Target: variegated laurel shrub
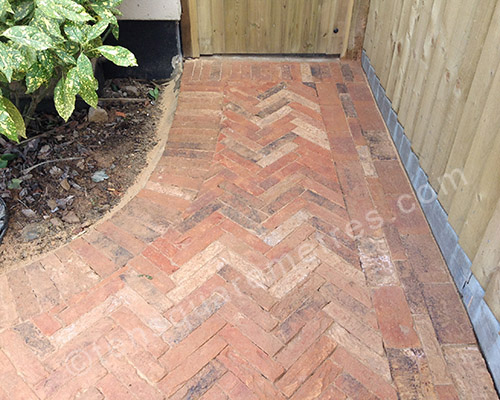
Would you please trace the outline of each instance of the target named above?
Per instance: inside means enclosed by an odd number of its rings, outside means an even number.
[[[92,60],[102,55],[119,66],[133,66],[137,65],[134,55],[124,47],[103,45],[102,36],[111,32],[117,39],[118,35],[118,25],[116,17],[119,13],[118,7],[122,0],[0,0],[0,133],[14,141],[18,141],[20,137],[25,137],[26,128],[39,102],[52,91],[57,112],[65,121],[73,114],[77,94],[92,107],[97,107],[98,97],[96,92],[98,83],[94,76]],[[18,107],[21,94],[29,94],[31,102],[21,113]]]

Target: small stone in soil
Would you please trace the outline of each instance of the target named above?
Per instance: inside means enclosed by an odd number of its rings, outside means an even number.
[[[45,229],[41,224],[33,223],[25,226],[22,231],[21,234],[24,242],[30,242],[37,239],[42,235],[45,233]]]
[[[109,121],[108,120],[108,116],[107,111],[101,108],[95,108],[91,107],[89,110],[88,115],[88,121],[91,122],[100,123]]]
[[[126,86],[121,89],[128,93],[136,97],[139,97],[139,89],[137,87],[133,86]]]
[[[64,216],[63,216],[62,220],[65,222],[73,224],[80,223],[80,220],[74,211],[70,211]]]
[[[106,173],[105,170],[98,170],[100,171],[96,171],[92,176],[92,181],[98,183],[103,181],[107,179],[109,179],[109,177]]]
[[[50,145],[43,145],[38,154],[38,158],[45,158],[47,154],[51,149]]]
[[[59,218],[55,217],[50,219],[51,224],[56,227],[62,227],[63,225],[62,221]]]
[[[50,175],[54,177],[58,177],[62,175],[63,173],[63,171],[59,168],[57,166],[53,166],[49,171]]]
[[[47,204],[51,211],[52,212],[53,212],[57,211],[58,207],[57,202],[51,199],[47,201]]]
[[[33,218],[37,217],[37,215],[33,210],[29,209],[22,209],[21,211],[23,215],[27,217],[28,218]]]
[[[68,191],[69,189],[70,191],[70,186],[68,181],[69,180],[66,179],[62,180],[60,184],[64,189]]]

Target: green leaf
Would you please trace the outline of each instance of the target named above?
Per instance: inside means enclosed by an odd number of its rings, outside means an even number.
[[[84,32],[80,28],[77,24],[73,23],[70,23],[65,26],[64,27],[64,31],[67,37],[71,40],[77,43],[82,44],[86,41]]]
[[[109,46],[105,45],[97,48],[103,56],[117,65],[126,67],[133,66],[137,66],[137,61],[133,53],[126,49],[120,46]]]
[[[2,15],[2,16],[7,12],[13,13],[13,11],[10,2],[7,0],[0,0],[0,15]]]
[[[19,46],[11,41],[12,45],[18,46],[18,49],[14,49],[20,53],[20,55],[15,57],[17,63],[15,69],[20,73],[20,77],[15,77],[16,74],[14,72],[13,79],[18,80],[22,80],[24,73],[28,70],[31,65],[37,61],[37,51],[29,47],[23,46]]]
[[[33,10],[34,6],[34,2],[32,1],[25,1],[16,5],[13,11],[14,11],[14,19],[17,23],[18,22],[22,20],[28,16]]]
[[[24,46],[28,46],[36,50],[45,50],[53,47],[53,42],[51,38],[47,35],[39,30],[38,28],[30,26],[14,26],[3,32],[3,36],[4,36],[19,44]]]
[[[33,63],[27,71],[25,80],[26,82],[27,93],[32,93],[36,90],[41,86],[48,83],[52,76],[54,69],[54,65],[52,59],[49,54],[41,53],[38,58],[37,62]]]
[[[113,27],[112,25],[112,33],[113,37],[117,40],[119,39],[119,27],[118,25],[114,25]]]
[[[8,161],[11,161],[17,158],[17,155],[9,153],[6,153],[2,155],[1,154],[0,159]]]
[[[5,168],[8,166],[8,161],[6,160],[4,160],[0,158],[0,169]]]
[[[105,0],[103,1],[97,1],[99,2],[101,6],[108,8],[115,8],[119,6],[121,4],[123,0]]]
[[[158,99],[159,95],[159,91],[158,87],[155,87],[155,88],[148,91],[148,95],[154,100],[156,101]]]
[[[80,88],[79,93],[80,95],[86,103],[95,108],[97,108],[98,101],[98,97],[96,91],[98,87],[98,82],[94,75],[91,61],[89,59],[86,55],[82,53],[79,57],[77,61],[77,66],[78,76],[80,84]]]
[[[8,189],[19,189],[21,186],[22,181],[21,179],[13,178],[15,179],[11,179],[11,181],[7,184]]]
[[[86,41],[90,41],[102,35],[109,25],[109,21],[102,20],[90,27],[89,32],[88,30]]]
[[[36,10],[36,15],[29,24],[36,27],[46,34],[58,41],[60,40],[64,40],[64,37],[62,36],[59,24],[56,20],[47,17],[41,14],[39,10]]]
[[[64,64],[69,65],[76,65],[76,61],[72,54],[68,53],[66,50],[58,48],[53,49],[53,50],[55,54]]]
[[[43,13],[49,17],[57,19],[67,19],[71,21],[78,22],[85,22],[93,19],[86,11],[83,6],[71,0],[37,0],[37,4],[39,8]]]
[[[17,133],[16,125],[6,108],[3,101],[6,98],[2,97],[0,103],[0,132],[10,140],[17,142],[19,141]]]
[[[26,138],[26,130],[23,118],[21,114],[15,105],[8,99],[4,97],[3,100],[3,106],[10,116],[14,123],[16,132],[16,136]]]
[[[74,111],[76,98],[79,88],[79,84],[77,68],[73,67],[66,76],[61,78],[54,89],[54,101],[56,109],[61,117],[66,121],[67,121]]]
[[[14,68],[14,60],[13,55],[10,48],[6,45],[0,41],[0,70],[5,76],[10,83],[12,75]]]
[[[101,20],[106,21],[113,25],[117,25],[117,19],[116,17],[111,10],[106,7],[103,6],[98,4],[90,4],[91,7]]]

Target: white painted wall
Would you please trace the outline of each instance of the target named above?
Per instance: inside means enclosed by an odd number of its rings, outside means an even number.
[[[123,0],[120,9],[124,15],[119,18],[121,19],[132,20],[180,20],[181,8],[180,0]]]

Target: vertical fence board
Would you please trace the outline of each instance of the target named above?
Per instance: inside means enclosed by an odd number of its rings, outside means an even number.
[[[196,0],[182,0],[181,5],[182,9],[181,22],[181,32],[183,39],[183,52],[186,57],[200,57],[198,24],[197,7]]]
[[[197,4],[198,25],[199,39],[199,48],[201,54],[212,54],[212,50],[213,46],[212,39],[213,38],[211,30],[212,22],[212,4],[211,0],[196,0]]]
[[[364,47],[408,136],[424,170],[428,175],[431,184],[438,193],[440,202],[448,214],[449,222],[458,234],[460,243],[473,262],[473,270],[479,281],[487,291],[488,301],[500,305],[500,294],[490,294],[500,286],[500,255],[498,251],[500,208],[500,0],[418,0],[394,3],[389,7],[386,0],[371,0]],[[495,306],[496,312],[500,315],[500,306]]]
[[[199,35],[198,41],[201,54],[344,54],[348,54],[355,58],[360,54],[368,10],[369,0],[202,0],[189,0],[197,4]],[[333,32],[336,27],[339,33]]]

